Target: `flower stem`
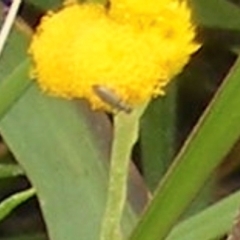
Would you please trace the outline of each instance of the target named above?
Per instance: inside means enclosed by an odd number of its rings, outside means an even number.
[[[115,126],[114,131],[114,137],[112,151],[110,173],[110,178],[109,183],[107,204],[102,226],[100,240],[122,240],[123,236],[121,235],[121,231],[120,224],[125,203],[126,199],[127,181],[128,176],[129,164],[131,153],[132,148],[138,137],[139,129],[139,120],[147,105],[147,102],[144,105],[137,108],[130,114],[122,112],[116,115],[114,119]]]

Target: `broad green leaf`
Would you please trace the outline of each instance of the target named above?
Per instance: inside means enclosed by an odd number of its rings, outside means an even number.
[[[0,120],[4,115],[12,106],[22,95],[25,91],[31,84],[31,82],[28,77],[29,73],[29,63],[27,60],[15,68],[8,78],[1,81],[0,82]],[[0,75],[4,75],[4,73],[0,71]]]
[[[211,175],[214,170],[231,148],[240,135],[240,111],[238,111],[240,103],[240,60],[238,60],[210,106],[209,107],[194,130],[192,134],[181,151],[172,167],[168,171],[155,194],[155,196],[135,230],[130,240],[160,240],[164,239],[196,195],[199,191],[205,182]]]
[[[26,56],[27,49],[29,44],[30,40],[29,36],[25,34],[18,28],[14,28],[11,32],[10,35],[7,40],[6,45],[3,51],[3,55],[1,56],[0,63],[0,82],[4,80],[5,77],[9,74],[10,74],[10,69],[11,71],[14,69],[21,63]]]
[[[18,28],[13,28],[8,38],[0,60],[0,120],[6,112],[22,94],[28,87],[31,82],[28,78],[28,75],[30,75],[30,70],[28,61],[26,58],[26,54],[30,39],[28,34],[24,33],[25,28],[22,23],[18,23]],[[8,76],[8,79],[5,78]],[[23,28],[20,27],[23,26]]]
[[[94,113],[87,109],[71,102],[54,98],[43,96],[33,85],[4,118],[0,125],[1,133],[15,155],[26,171],[27,175],[32,182],[37,191],[51,239],[59,240],[69,238],[73,240],[85,239],[94,240],[99,238],[99,229],[106,199],[106,190],[107,176],[104,161],[108,158],[105,140],[107,137],[103,124],[104,115]],[[125,220],[126,225],[130,225],[134,223],[134,217],[130,214]],[[103,136],[97,135],[101,129]],[[81,227],[78,226],[80,221]]]

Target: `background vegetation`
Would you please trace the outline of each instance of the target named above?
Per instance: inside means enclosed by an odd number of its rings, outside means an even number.
[[[189,64],[167,89],[167,95],[163,98],[153,99],[139,121],[138,139],[132,151],[128,185],[128,198],[122,221],[122,231],[126,239],[135,240],[186,240],[199,239],[203,240],[224,239],[231,229],[240,204],[239,180],[240,90],[240,62],[238,58],[240,38],[240,5],[239,1],[215,0],[189,0],[194,19],[198,27],[198,40],[202,43],[202,47],[192,58]],[[0,207],[0,240],[42,240],[46,239],[57,240],[98,240],[106,203],[109,161],[114,131],[119,128],[119,124],[104,112],[93,112],[85,101],[68,101],[47,96],[39,91],[38,87],[29,78],[30,65],[27,50],[31,36],[31,29],[35,27],[41,17],[47,10],[60,8],[61,0],[26,0],[22,5],[17,19],[0,60],[0,132],[1,136],[0,149],[0,193],[2,200]],[[131,141],[137,132],[116,136],[119,142]],[[33,197],[11,213],[14,208],[34,194],[35,190],[26,190],[32,185],[37,193],[37,198]],[[5,1],[1,1],[1,25],[5,20],[4,5]],[[13,196],[18,190],[23,192]]]

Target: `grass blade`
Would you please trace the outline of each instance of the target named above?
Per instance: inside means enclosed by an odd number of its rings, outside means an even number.
[[[206,180],[222,159],[231,148],[240,135],[240,112],[235,110],[239,109],[240,101],[240,60],[238,60],[216,97],[193,132],[190,138],[182,149],[175,162],[164,178],[155,195],[149,207],[133,233],[131,240],[160,240],[164,239],[189,204],[199,191]]]
[[[210,207],[198,214],[182,222],[176,226],[166,240],[183,240],[202,239],[207,240],[216,239],[224,235],[229,232],[232,226],[234,218],[239,208],[240,191],[239,191],[220,201],[216,204]]]
[[[15,164],[0,164],[0,179],[4,178],[15,177],[24,175],[24,171],[23,170],[19,165]]]
[[[35,189],[30,189],[17,193],[9,197],[0,203],[0,221],[2,220],[8,215],[18,206],[22,203],[29,199],[30,198],[35,195],[36,192]]]

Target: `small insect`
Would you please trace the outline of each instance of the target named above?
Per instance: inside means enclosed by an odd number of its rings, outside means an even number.
[[[126,103],[110,89],[104,86],[100,85],[94,85],[93,88],[94,91],[97,96],[104,102],[110,105],[114,108],[120,111],[125,111],[126,113],[130,113],[132,110],[131,106],[130,106]]]

